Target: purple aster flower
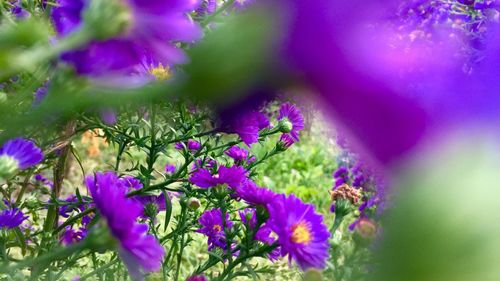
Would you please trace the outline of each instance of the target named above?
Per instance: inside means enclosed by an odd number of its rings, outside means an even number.
[[[124,187],[130,190],[131,189],[136,189],[134,190],[140,189],[144,186],[143,185],[141,181],[135,177],[127,175],[121,178],[120,179]]]
[[[251,205],[258,206],[266,206],[270,203],[274,201],[277,196],[273,191],[262,187],[258,187],[254,182],[250,180],[246,180],[240,187],[236,189],[236,195],[240,198],[246,202]]]
[[[259,131],[269,126],[270,124],[268,119],[263,113],[256,111],[250,111],[235,118],[230,126],[232,132],[236,133],[246,145],[250,146],[252,144],[257,142],[259,137]]]
[[[166,164],[165,167],[165,173],[170,175],[175,173],[176,171],[176,166],[173,164]]]
[[[255,209],[251,208],[246,208],[238,212],[239,215],[242,222],[250,228],[250,229],[254,229],[257,224],[256,211]]]
[[[188,150],[193,151],[199,150],[201,147],[201,143],[197,141],[193,140],[188,140],[187,143],[184,143],[180,142],[176,143],[174,147],[178,150],[182,150],[186,147]]]
[[[194,171],[200,168],[213,169],[215,166],[216,168],[217,163],[215,160],[211,159],[197,159],[194,163],[192,170]]]
[[[78,210],[82,213],[85,209],[85,206],[83,202],[79,202],[79,200],[77,196],[76,195],[72,195],[63,201],[70,204],[60,205],[59,211],[59,215],[66,218],[70,216],[72,212]],[[76,203],[80,203],[81,204],[76,204]]]
[[[117,115],[114,109],[110,108],[105,108],[107,109],[102,109],[99,114],[101,119],[104,123],[105,124],[111,126],[116,124],[117,120]]]
[[[144,65],[152,57],[158,64],[167,65],[182,63],[187,61],[186,55],[172,42],[183,42],[190,43],[202,37],[202,29],[188,17],[187,13],[195,10],[199,6],[199,1],[168,1],[154,0],[150,1],[134,0],[119,1],[123,8],[124,12],[129,14],[131,18],[123,32],[114,38],[103,41],[93,41],[83,48],[79,50],[68,52],[62,56],[63,60],[71,63],[79,74],[87,75],[96,78],[101,78],[102,82],[104,77],[112,80],[117,77],[123,77],[114,81],[128,82],[122,78],[127,75],[130,84],[143,82],[133,79],[131,75],[139,75],[146,74],[150,65]],[[52,10],[52,17],[58,35],[64,37],[80,28],[82,24],[82,12],[90,1],[86,0],[59,0],[56,7]]]
[[[292,146],[295,142],[295,141],[291,136],[290,134],[282,134],[280,137],[278,144],[278,146],[282,148],[283,150],[287,149]]]
[[[48,92],[48,82],[46,82],[34,92],[34,95],[33,106],[38,106],[43,100],[46,96]]]
[[[16,208],[10,208],[12,209],[7,209],[0,212],[0,228],[4,228],[11,229],[19,226],[22,222],[28,218],[28,216],[25,216],[23,212]]]
[[[147,234],[148,230],[148,226],[144,224],[140,224],[136,222],[137,218],[142,214],[142,206],[134,200],[126,197],[126,190],[123,186],[119,178],[112,172],[105,173],[97,173],[93,176],[88,176],[85,181],[88,188],[94,200],[95,205],[99,212],[106,221],[112,235],[119,244],[118,252],[129,270],[130,274],[135,278],[140,279],[144,278],[142,273],[156,271],[160,269],[165,252],[160,243],[151,235]]]
[[[13,2],[13,6],[11,10],[12,14],[16,16],[16,18],[20,19],[29,17],[30,15],[31,14],[22,7],[22,2],[21,0],[17,0],[14,4]]]
[[[41,162],[43,158],[43,154],[40,148],[37,147],[32,141],[21,138],[18,138],[7,141],[0,149],[0,159],[11,160],[17,169],[25,169],[36,165]]]
[[[281,105],[279,111],[278,120],[280,120],[280,125],[285,129],[284,133],[289,133],[292,138],[296,141],[300,140],[299,139],[299,132],[304,129],[304,120],[301,111],[294,105],[290,103],[285,103]]]
[[[220,166],[218,169],[217,173],[212,174],[209,170],[205,169],[199,169],[194,172],[193,173],[190,178],[190,182],[202,188],[208,188],[226,184],[231,188],[238,188],[247,178],[247,171],[243,167],[239,166],[234,166],[230,167]]]
[[[292,194],[288,197],[281,195],[276,197],[274,201],[268,204],[269,218],[268,223],[270,227],[278,236],[278,242],[281,248],[282,256],[289,255],[289,260],[295,260],[301,269],[305,270],[309,268],[324,268],[329,255],[328,253],[329,245],[328,241],[330,234],[327,228],[323,223],[323,219],[322,215],[316,213],[313,205],[304,203]]]
[[[37,181],[51,188],[53,188],[53,181],[50,180],[45,177],[41,174],[36,174],[34,177],[35,181]]]
[[[202,233],[208,237],[208,249],[210,252],[213,248],[218,247],[223,249],[227,248],[225,237],[224,224],[221,209],[212,209],[204,212],[199,219],[199,222],[202,227],[196,231],[199,233]],[[229,220],[229,215],[230,214],[226,213],[225,218],[225,224],[228,229],[232,227],[233,222]]]
[[[186,281],[207,281],[207,279],[205,275],[193,275],[189,277],[188,277]]]
[[[152,195],[136,196],[132,198],[134,199],[141,203],[144,207],[142,217],[145,218],[155,217],[160,211],[162,211],[166,210],[166,203],[164,194],[163,193],[159,195]]]
[[[232,158],[237,162],[241,162],[247,159],[249,154],[247,150],[244,149],[237,146],[233,146],[225,152],[225,154]]]
[[[217,7],[217,1],[215,0],[202,0],[201,3],[201,4],[196,11],[197,15],[199,16],[203,16],[214,13],[216,11]]]
[[[72,244],[78,242],[82,240],[86,237],[87,231],[85,228],[80,228],[77,230],[73,229],[72,226],[67,226],[64,231],[60,238],[60,242],[64,245],[67,245]]]

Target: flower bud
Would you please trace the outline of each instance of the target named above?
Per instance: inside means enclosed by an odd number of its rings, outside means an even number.
[[[225,185],[218,185],[213,188],[215,192],[216,195],[220,198],[221,198],[225,197],[227,193],[227,189]]]
[[[8,179],[15,175],[15,174],[19,168],[19,164],[17,160],[14,158],[7,155],[4,155],[0,156],[0,177],[6,179]]]
[[[284,133],[289,133],[293,129],[293,125],[288,119],[284,118],[285,119],[280,120],[278,124],[280,131]]]
[[[156,204],[152,203],[149,203],[144,206],[144,214],[148,217],[154,219],[158,213],[158,207]]]
[[[374,222],[367,218],[362,218],[358,223],[355,229],[358,234],[364,238],[371,239],[372,239],[376,236],[377,228]]]
[[[306,271],[304,274],[304,280],[307,281],[323,281],[324,279],[322,273],[317,269],[311,268],[307,270]]]
[[[7,94],[5,92],[1,92],[0,90],[0,104],[3,103],[7,102]]]
[[[192,197],[187,200],[187,207],[191,210],[197,210],[201,205],[200,199]]]

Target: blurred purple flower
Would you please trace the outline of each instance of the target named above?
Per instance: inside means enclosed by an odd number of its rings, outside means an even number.
[[[74,230],[71,226],[67,226],[64,231],[60,238],[60,242],[64,245],[69,245],[78,242],[82,240],[86,237],[87,231],[85,228],[79,228],[78,230]]]
[[[40,148],[37,147],[32,141],[21,138],[17,138],[15,139],[9,140],[3,144],[0,148],[0,158],[5,157],[15,160],[18,169],[25,169],[36,165],[43,160],[43,154]]]
[[[142,182],[138,179],[136,177],[127,175],[120,178],[120,180],[124,187],[128,189],[128,190],[133,189],[138,190],[136,189],[141,189],[143,186]]]
[[[237,162],[241,162],[247,159],[249,154],[247,150],[244,149],[237,146],[233,146],[226,151],[225,150],[225,154],[232,158]]]
[[[176,171],[176,166],[173,164],[166,164],[165,167],[165,173],[169,175],[174,174]]]
[[[136,222],[137,218],[142,214],[142,206],[134,200],[126,197],[126,190],[118,177],[112,172],[105,173],[97,173],[93,176],[88,176],[85,181],[86,185],[90,191],[97,209],[101,215],[105,218],[112,235],[116,239],[119,244],[118,252],[126,265],[131,275],[137,279],[143,279],[143,272],[150,272],[159,270],[165,253],[164,249],[158,241],[151,235],[147,234],[148,230],[148,226],[144,224],[140,224]]]
[[[193,275],[188,277],[186,281],[207,281],[207,279],[205,275],[201,274],[202,275]]]
[[[117,114],[115,110],[110,108],[105,108],[107,109],[101,109],[100,112],[100,117],[104,124],[111,126],[116,124],[117,120]]]
[[[183,150],[185,146],[188,150],[193,151],[199,150],[201,147],[201,143],[197,141],[193,140],[188,140],[187,143],[179,142],[176,143],[174,147],[178,150]]]
[[[210,252],[213,248],[218,247],[223,249],[227,248],[225,236],[224,223],[221,210],[219,209],[212,209],[204,212],[199,219],[199,222],[202,227],[196,231],[199,233],[202,233],[208,237],[208,249]],[[225,225],[227,229],[232,228],[233,222],[229,220],[229,215],[227,212],[225,215]]]
[[[256,111],[251,111],[235,117],[233,121],[230,125],[230,131],[236,133],[247,146],[257,142],[259,137],[259,131],[270,126],[269,120],[263,113]]]
[[[149,1],[135,0],[120,1],[122,6],[132,17],[125,31],[114,38],[103,41],[93,41],[82,49],[69,52],[62,56],[63,60],[71,63],[79,74],[87,75],[96,78],[100,78],[102,82],[111,81],[118,76],[117,82],[133,84],[142,82],[140,77],[134,77],[139,80],[133,79],[131,75],[140,76],[147,76],[151,67],[148,63],[152,59],[158,64],[169,65],[187,62],[186,55],[172,42],[184,42],[189,43],[201,38],[202,34],[201,28],[188,17],[187,13],[195,10],[199,6],[199,1],[180,1],[168,2],[156,0]],[[57,6],[52,9],[52,17],[57,32],[60,37],[64,37],[80,28],[82,24],[82,13],[89,1],[85,0],[57,0]],[[121,77],[127,76],[126,80]]]
[[[227,166],[219,166],[217,173],[212,174],[209,170],[203,169],[199,169],[194,172],[189,179],[190,182],[202,188],[208,188],[226,184],[231,188],[238,188],[247,178],[247,171],[243,167],[239,166],[225,167]]]
[[[24,221],[29,217],[25,216],[23,212],[16,208],[10,208],[12,209],[7,209],[0,212],[0,229],[3,228],[11,229],[19,226]]]

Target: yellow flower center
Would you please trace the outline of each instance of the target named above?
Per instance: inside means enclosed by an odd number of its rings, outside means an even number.
[[[150,74],[156,77],[157,80],[167,80],[171,78],[172,74],[169,67],[167,66],[165,67],[160,63],[157,67],[151,68],[149,71]]]
[[[298,223],[293,225],[291,229],[292,230],[292,234],[291,241],[295,243],[299,243],[307,245],[311,241],[312,237],[308,224],[304,222],[300,222]]]
[[[213,226],[213,229],[218,232],[222,231],[222,227],[221,226],[216,224],[216,225]]]

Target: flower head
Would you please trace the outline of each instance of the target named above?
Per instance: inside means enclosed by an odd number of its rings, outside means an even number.
[[[296,141],[300,140],[299,139],[299,133],[304,127],[304,120],[301,111],[297,107],[290,103],[285,103],[281,105],[279,111],[278,120],[280,121],[280,125],[285,129],[284,133],[289,133],[292,138]]]
[[[270,190],[262,187],[258,187],[254,182],[250,180],[246,180],[240,187],[236,189],[236,193],[238,197],[242,199],[246,202],[251,205],[258,206],[266,206],[270,203],[276,198],[277,194]]]
[[[116,2],[126,21],[119,33],[112,38],[101,41],[93,41],[80,50],[68,52],[61,57],[73,65],[78,73],[96,78],[138,75],[149,76],[151,57],[157,64],[170,65],[186,62],[187,58],[181,50],[173,42],[192,42],[202,37],[202,29],[186,15],[198,7],[199,1],[158,1],[126,0]],[[64,37],[82,27],[82,12],[91,5],[91,1],[85,0],[57,0],[57,5],[52,11],[52,17],[57,32],[60,37]],[[134,79],[129,79],[129,83],[133,83]]]
[[[221,165],[216,173],[212,173],[208,170],[202,168],[195,171],[190,178],[190,182],[202,188],[208,188],[226,184],[232,188],[238,188],[247,178],[247,171],[243,167],[239,166],[226,167]]]
[[[16,208],[10,208],[12,209],[7,209],[0,212],[0,228],[4,228],[11,229],[19,226],[22,222],[28,218],[28,216],[25,216],[23,212]]]
[[[270,227],[278,236],[278,242],[281,248],[282,256],[289,255],[289,260],[295,260],[301,269],[316,268],[324,268],[327,260],[329,256],[328,252],[329,246],[328,240],[330,234],[327,228],[323,223],[323,217],[315,212],[313,205],[303,203],[302,201],[293,195],[287,197],[279,194],[273,202],[268,204],[269,218],[268,223]]]
[[[130,190],[131,189],[136,189],[134,190],[140,189],[144,186],[143,185],[141,181],[135,177],[127,175],[127,176],[120,178],[120,180],[124,187]]]
[[[233,146],[224,153],[235,160],[235,161],[240,162],[241,162],[247,159],[249,154],[247,150],[244,149],[237,146]]]
[[[193,151],[199,150],[201,147],[201,143],[197,141],[193,140],[188,140],[187,143],[185,143],[179,142],[175,144],[175,149],[179,150],[183,150],[186,147],[188,150]]]
[[[207,281],[207,279],[205,275],[193,275],[189,277],[188,277],[186,281]]]
[[[236,133],[246,145],[250,146],[252,144],[257,142],[259,137],[259,131],[269,126],[270,124],[268,119],[263,113],[256,111],[250,111],[235,118],[235,119],[230,126],[232,132]]]
[[[161,262],[165,253],[163,248],[155,238],[151,235],[147,234],[148,229],[147,225],[135,222],[142,212],[142,206],[134,200],[126,197],[126,190],[118,177],[112,172],[105,173],[97,173],[93,176],[86,177],[86,184],[91,194],[97,209],[102,216],[106,221],[112,235],[119,244],[119,253],[130,273],[135,278],[141,278],[144,272],[158,271],[161,267]]]
[[[165,167],[165,173],[171,175],[175,173],[176,171],[176,166],[173,164],[166,164]]]
[[[199,219],[199,222],[202,227],[196,231],[203,234],[208,237],[208,249],[209,251],[216,247],[224,249],[227,247],[225,237],[224,223],[222,213],[220,209],[212,209],[204,212]],[[226,228],[232,228],[233,222],[229,220],[229,215],[230,214],[226,213],[225,218],[225,224]]]
[[[73,229],[72,226],[67,226],[64,231],[60,238],[60,242],[64,245],[68,245],[83,240],[85,237],[87,233],[87,229],[83,228],[79,228],[78,230]]]
[[[18,169],[25,169],[36,165],[41,162],[43,158],[43,154],[40,148],[37,147],[32,141],[21,138],[18,138],[7,141],[0,149],[0,158],[9,158],[15,161],[16,167]]]

